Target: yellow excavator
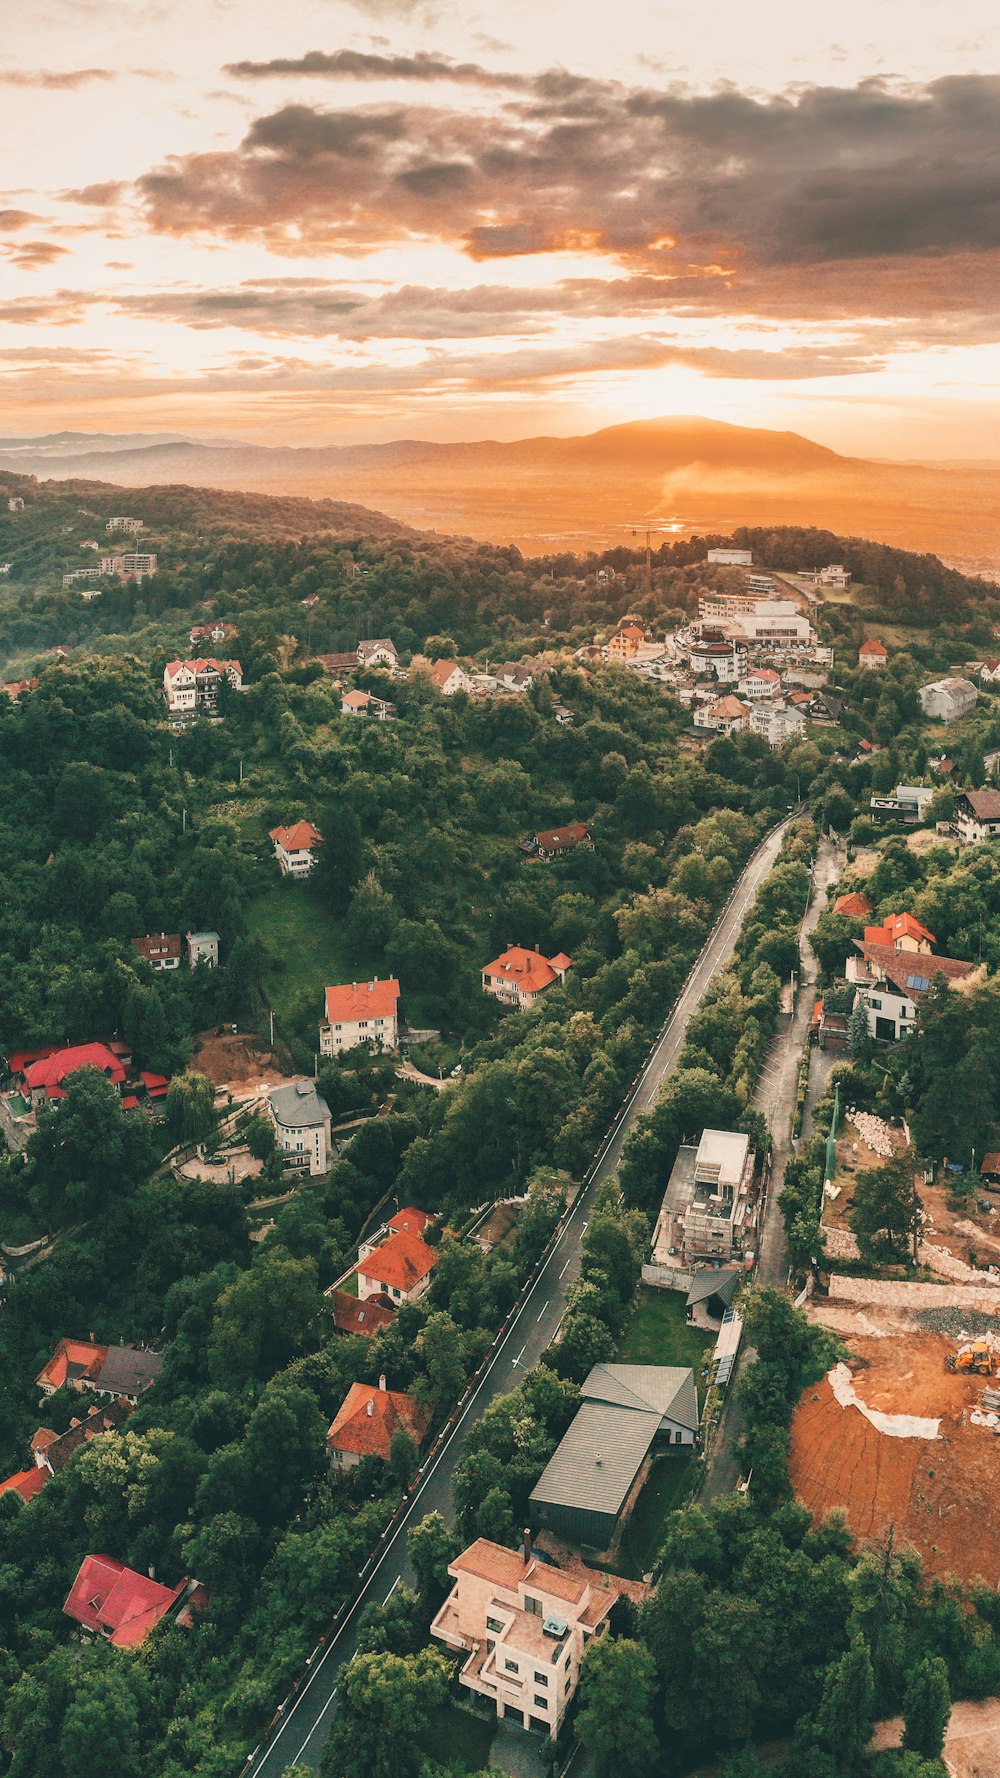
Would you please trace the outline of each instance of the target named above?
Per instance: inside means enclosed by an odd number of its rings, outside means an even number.
[[[992,1375],[995,1361],[994,1347],[988,1338],[981,1338],[962,1344],[955,1353],[949,1355],[946,1360],[947,1368],[954,1373],[968,1373],[980,1375]]]

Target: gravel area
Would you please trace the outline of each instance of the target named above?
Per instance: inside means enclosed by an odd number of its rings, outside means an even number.
[[[912,1319],[923,1328],[953,1338],[994,1334],[998,1332],[998,1317],[974,1309],[957,1307],[951,1307],[916,1309]]]

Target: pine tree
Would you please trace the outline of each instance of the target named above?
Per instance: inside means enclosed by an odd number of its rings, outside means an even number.
[[[929,1759],[940,1759],[951,1712],[951,1694],[946,1663],[938,1656],[927,1655],[914,1668],[907,1685],[903,1705],[905,1728],[903,1746]]]
[[[874,1677],[867,1643],[859,1631],[853,1638],[850,1647],[827,1672],[816,1722],[817,1732],[821,1741],[837,1759],[845,1778],[860,1769],[873,1728]]]

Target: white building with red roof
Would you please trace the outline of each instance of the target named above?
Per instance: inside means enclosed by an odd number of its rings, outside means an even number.
[[[392,1307],[418,1300],[429,1288],[438,1253],[416,1234],[403,1229],[392,1234],[360,1259],[357,1267],[358,1295],[361,1300],[376,1296]]]
[[[242,667],[239,661],[217,659],[213,657],[200,657],[196,659],[171,661],[164,669],[163,686],[168,713],[176,717],[193,717],[200,714],[212,715],[216,711],[219,688],[224,679],[237,690],[242,690]]]
[[[884,644],[878,639],[867,639],[860,647],[858,653],[858,666],[862,669],[872,671],[885,671],[888,661],[888,651]]]
[[[172,1589],[127,1567],[117,1559],[103,1555],[87,1555],[83,1561],[62,1610],[81,1627],[85,1635],[95,1639],[99,1636],[116,1646],[130,1648],[140,1645],[160,1621],[177,1607],[188,1592],[190,1584],[186,1579]]]
[[[315,866],[317,849],[322,843],[323,836],[310,821],[301,820],[289,826],[279,826],[269,831],[276,861],[283,876],[302,877],[308,875]]]
[[[429,675],[439,691],[445,696],[451,696],[461,691],[469,693],[474,690],[474,680],[458,662],[449,660],[440,660],[432,664]]]
[[[397,979],[374,980],[327,987],[325,991],[325,1016],[319,1027],[319,1046],[321,1054],[330,1055],[365,1044],[384,1050],[394,1050],[398,1044],[398,1002],[401,988]]]
[[[390,1456],[393,1437],[401,1430],[419,1447],[427,1433],[432,1417],[432,1410],[408,1394],[387,1390],[386,1378],[381,1376],[378,1387],[357,1383],[353,1383],[327,1434],[326,1447],[329,1460],[341,1470],[356,1467],[364,1457],[375,1456],[386,1462]]]
[[[563,984],[573,961],[562,952],[551,958],[544,957],[537,946],[532,950],[513,945],[482,970],[483,991],[491,994],[503,1004],[521,1009],[532,1006],[540,995],[554,986]]]
[[[396,705],[388,700],[381,699],[361,690],[352,690],[344,695],[341,700],[341,709],[343,714],[355,717],[366,717],[380,721],[391,721],[396,715]]]

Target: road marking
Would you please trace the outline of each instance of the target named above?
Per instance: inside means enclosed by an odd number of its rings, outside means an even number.
[[[560,1280],[571,1263],[571,1258],[566,1260],[558,1276],[559,1276]]]
[[[384,1605],[387,1605],[392,1595],[400,1581],[401,1577],[397,1575],[396,1579],[393,1582],[383,1602]]]
[[[546,1302],[536,1318],[536,1323],[540,1321],[549,1305],[549,1298]]]
[[[520,1362],[525,1350],[525,1346],[522,1346],[521,1350],[517,1356],[517,1357],[512,1360],[512,1366],[517,1366]]]

